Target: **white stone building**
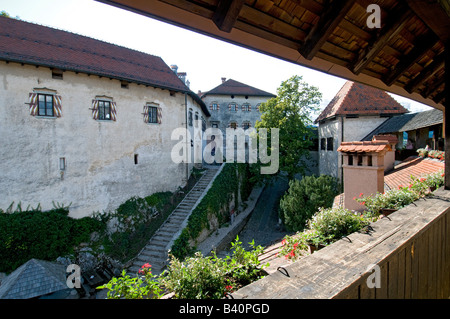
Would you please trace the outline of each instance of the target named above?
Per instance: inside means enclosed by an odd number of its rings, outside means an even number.
[[[242,128],[245,130],[255,126],[256,121],[260,119],[261,115],[259,108],[260,104],[267,101],[268,99],[276,97],[274,94],[264,91],[231,79],[222,78],[222,83],[209,91],[200,94],[202,99],[208,108],[211,115],[210,119],[211,127],[219,128],[222,132],[224,144],[223,150],[223,154],[226,155],[226,128]]]
[[[71,33],[0,16],[0,134],[2,141],[0,152],[0,208],[5,209],[12,203],[35,207],[40,204],[43,210],[50,209],[56,204],[70,205],[70,215],[77,218],[89,215],[96,211],[112,210],[132,196],[147,196],[158,191],[174,191],[179,187],[185,185],[193,164],[175,163],[171,160],[171,152],[176,141],[171,141],[171,134],[175,128],[186,127],[190,111],[206,121],[210,114],[202,100],[185,85],[164,62],[161,58]]]
[[[359,141],[391,117],[407,113],[406,109],[385,92],[362,84],[347,81],[315,121],[318,125],[319,150],[319,173],[336,177],[341,181],[342,175],[342,156],[336,151],[342,142],[346,142]]]

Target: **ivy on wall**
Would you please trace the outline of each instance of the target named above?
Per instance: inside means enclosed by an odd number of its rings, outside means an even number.
[[[231,208],[232,206],[239,207],[240,201],[245,201],[248,197],[251,191],[253,184],[250,177],[251,173],[248,164],[240,163],[225,163],[223,169],[213,182],[211,187],[189,217],[187,225],[182,231],[180,235],[171,248],[171,254],[178,259],[182,259],[191,254],[195,251],[188,241],[195,241],[204,229],[211,229],[210,221],[212,217],[216,217],[220,226],[229,221]]]

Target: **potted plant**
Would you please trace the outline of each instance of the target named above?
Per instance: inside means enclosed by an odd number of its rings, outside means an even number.
[[[423,158],[426,157],[427,157],[428,153],[428,150],[424,148],[421,148],[417,149],[417,152],[419,156]]]
[[[332,238],[325,237],[317,232],[318,231],[314,231],[306,233],[304,238],[305,242],[308,247],[309,253],[311,254],[318,250],[322,249],[328,245],[328,241]]]

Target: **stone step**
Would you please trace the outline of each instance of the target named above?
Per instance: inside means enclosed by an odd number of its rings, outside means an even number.
[[[163,225],[158,230],[149,242],[135,259],[132,265],[127,269],[131,273],[137,273],[143,264],[148,263],[152,265],[152,271],[155,275],[161,273],[168,263],[168,254],[167,247],[176,234],[181,230],[181,226],[191,212],[200,197],[216,174],[219,167],[212,169],[208,169],[197,183],[174,210]]]

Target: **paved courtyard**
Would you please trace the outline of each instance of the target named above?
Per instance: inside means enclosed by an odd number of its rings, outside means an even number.
[[[266,246],[272,244],[271,243],[284,237],[287,233],[283,225],[278,223],[278,210],[280,197],[284,194],[288,187],[287,179],[282,177],[275,177],[270,184],[267,185],[263,191],[248,222],[239,235],[240,240],[246,248],[249,247],[248,242],[250,242],[254,239],[256,245]]]

